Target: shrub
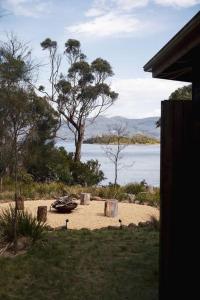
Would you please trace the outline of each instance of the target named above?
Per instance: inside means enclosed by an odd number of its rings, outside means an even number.
[[[19,237],[23,236],[30,237],[33,241],[33,242],[40,238],[41,238],[42,234],[46,227],[45,223],[37,221],[36,217],[33,217],[29,212],[25,211],[17,211],[17,236]],[[4,240],[10,242],[14,240],[14,232],[13,228],[14,228],[15,213],[15,209],[14,207],[10,205],[9,208],[4,209],[0,214],[0,238]]]
[[[132,194],[136,194],[136,195],[140,193],[145,191],[146,189],[146,185],[144,181],[143,181],[139,183],[130,183],[126,185],[125,185],[124,189],[126,193]]]
[[[100,165],[98,161],[99,160],[90,160],[85,163],[81,162],[73,162],[71,165],[71,171],[73,179],[72,185],[73,184],[80,184],[83,186],[90,186],[99,184],[101,181],[105,179],[104,174],[100,169]]]
[[[159,206],[160,198],[160,196],[159,189],[154,193],[147,193],[149,192],[143,193],[139,193],[136,198],[136,200],[140,201],[140,203],[144,203],[144,202],[148,204],[148,205],[155,206]]]

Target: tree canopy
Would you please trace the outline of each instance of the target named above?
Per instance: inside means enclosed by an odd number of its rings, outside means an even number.
[[[56,104],[56,108],[63,121],[66,122],[69,128],[74,133],[76,151],[74,157],[75,161],[79,161],[81,156],[81,147],[83,142],[85,130],[85,123],[87,118],[91,115],[94,119],[99,115],[109,108],[114,103],[118,96],[118,94],[111,89],[110,85],[106,82],[113,74],[111,65],[105,60],[101,58],[96,59],[91,63],[87,63],[86,56],[82,51],[80,42],[78,40],[70,39],[65,43],[64,58],[66,58],[68,62],[68,69],[67,74],[64,75],[59,73],[61,61],[61,57],[58,53],[57,42],[48,38],[41,43],[41,45],[43,50],[48,50],[51,68],[49,80],[51,85],[51,92],[49,95],[49,99]],[[44,93],[47,93],[44,87],[40,86],[39,90]]]

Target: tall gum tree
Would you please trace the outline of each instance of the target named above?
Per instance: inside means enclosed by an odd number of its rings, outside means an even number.
[[[109,84],[107,83],[108,79],[114,75],[110,63],[101,58],[96,58],[90,65],[86,60],[86,55],[81,52],[81,45],[78,40],[70,39],[65,43],[65,48],[63,56],[67,59],[68,65],[68,70],[66,75],[60,74],[60,69],[62,58],[58,53],[57,42],[48,38],[41,43],[42,49],[48,51],[50,64],[50,73],[49,80],[51,88],[51,92],[47,93],[43,86],[39,86],[39,90],[47,95],[50,101],[53,102],[60,116],[61,120],[67,124],[69,129],[73,132],[75,140],[75,148],[74,161],[80,161],[81,157],[81,149],[84,137],[86,125],[86,119],[91,116],[94,121],[98,116],[104,112],[116,101],[118,94],[112,90]]]

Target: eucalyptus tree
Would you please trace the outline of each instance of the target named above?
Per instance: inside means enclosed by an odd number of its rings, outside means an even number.
[[[19,163],[19,156],[21,155],[22,147],[27,137],[33,133],[35,113],[34,112],[35,108],[34,104],[35,98],[35,94],[30,85],[30,83],[33,79],[34,71],[36,67],[33,62],[31,56],[31,52],[27,45],[22,43],[14,36],[12,35],[7,37],[7,42],[0,42],[0,121],[3,126],[2,140],[4,140],[3,147],[0,148],[2,152],[10,143],[10,162],[14,167],[15,189],[15,211],[14,234],[15,245],[16,247],[17,233],[17,220],[16,222],[17,210],[18,187],[17,183]]]
[[[41,43],[43,50],[48,50],[51,71],[50,72],[49,80],[52,92],[48,93],[43,86],[40,86],[39,90],[47,95],[49,100],[53,102],[62,120],[67,124],[69,129],[73,132],[75,140],[75,148],[74,161],[80,161],[81,155],[81,147],[83,142],[86,125],[86,121],[88,117],[92,117],[93,121],[98,116],[104,112],[114,103],[118,96],[118,94],[112,90],[107,81],[113,74],[112,68],[108,61],[101,58],[96,59],[91,63],[86,62],[86,55],[82,52],[80,43],[78,40],[70,39],[65,43],[65,49],[62,57],[58,53],[58,49],[57,42],[48,38]],[[68,66],[67,75],[60,74],[61,63],[63,58],[67,59]]]

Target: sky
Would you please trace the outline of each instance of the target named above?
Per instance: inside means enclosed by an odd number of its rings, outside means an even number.
[[[176,88],[181,87],[186,83],[156,79],[152,79],[151,74],[143,72],[143,67],[147,61],[161,49],[200,9],[200,0],[0,0],[0,9],[5,12],[4,17],[0,18],[0,40],[5,40],[6,33],[13,32],[21,40],[29,43],[34,57],[45,66],[47,59],[39,44],[48,37],[59,42],[59,52],[63,52],[65,42],[71,37],[80,40],[83,51],[87,56],[89,63],[99,56],[111,63],[115,74],[109,81],[113,89],[119,93],[119,100],[106,112],[106,116],[123,116],[129,118],[141,118],[160,115],[160,106],[161,100],[167,99]],[[40,70],[40,83],[47,84],[47,67],[43,66]],[[63,67],[63,72],[67,67],[66,61]]]

